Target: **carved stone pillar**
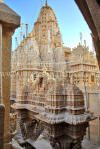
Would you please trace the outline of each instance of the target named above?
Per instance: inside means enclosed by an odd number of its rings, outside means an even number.
[[[81,149],[82,148],[81,145],[81,141],[74,143],[73,144],[73,140],[69,137],[65,136],[67,137],[62,136],[61,137],[54,139],[56,138],[52,138],[50,141],[51,145],[53,149]]]
[[[51,145],[53,149],[71,149],[73,148],[70,148],[71,142],[72,140],[66,136],[65,138],[65,136],[61,136],[61,137],[54,139],[53,137],[50,141]]]
[[[2,101],[2,92],[1,91],[2,85],[1,80],[2,82],[2,62],[0,60],[0,104]],[[0,59],[2,59],[2,24],[0,24]]]
[[[88,126],[88,123],[81,124],[76,126],[67,124],[66,123],[62,123],[57,125],[48,125],[44,123],[44,127],[47,133],[46,137],[47,135],[47,137],[50,141],[50,143],[53,149],[81,149],[81,143],[85,134],[87,126]]]
[[[10,124],[9,125],[10,121],[10,114],[9,116],[10,110],[10,80],[11,64],[11,54],[12,38],[13,30],[12,30],[8,28],[3,27],[2,36],[2,102],[5,106],[5,120],[4,133],[5,143],[10,141],[10,130],[9,126]]]
[[[5,112],[4,129],[4,135],[5,149],[9,149],[8,144],[10,141],[10,127],[9,129],[10,121],[10,83],[11,61],[11,55],[12,39],[12,35],[14,31],[20,24],[20,17],[5,4],[1,1],[0,2],[0,102],[5,105]],[[0,125],[2,129],[2,121],[0,121]],[[0,147],[1,149],[1,145]]]
[[[50,143],[53,149],[70,149],[70,146],[73,141],[73,139],[66,134],[68,133],[65,128],[65,124],[63,122],[62,124],[54,125],[50,126],[52,125],[45,125],[45,130],[46,128],[47,135],[50,141]]]

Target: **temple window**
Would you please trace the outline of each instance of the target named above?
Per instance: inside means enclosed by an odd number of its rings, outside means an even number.
[[[41,88],[43,82],[43,78],[40,78],[40,82],[39,83]]]
[[[37,77],[35,73],[34,75],[34,79],[35,81]]]
[[[95,78],[94,80],[94,75],[91,75],[91,82],[94,82]]]

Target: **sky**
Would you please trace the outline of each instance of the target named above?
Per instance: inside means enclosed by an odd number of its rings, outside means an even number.
[[[71,48],[77,47],[80,41],[80,32],[82,32],[82,43],[84,46],[84,41],[85,39],[88,47],[89,45],[89,49],[92,50],[93,50],[91,35],[90,34],[91,32],[86,22],[83,17],[74,0],[48,0],[48,5],[53,8],[55,14],[57,18],[57,19],[60,29],[61,32],[64,45]],[[29,24],[29,32],[31,32],[35,22],[37,21],[37,18],[40,12],[41,4],[41,0],[3,0],[8,6],[18,13],[21,17],[21,23],[24,23],[23,32],[26,33],[26,29],[25,24]],[[19,38],[18,39],[19,42],[20,40],[20,28],[17,28],[13,36],[12,45],[12,47],[13,51],[16,47],[15,37]],[[43,5],[45,5],[45,0],[43,0]]]

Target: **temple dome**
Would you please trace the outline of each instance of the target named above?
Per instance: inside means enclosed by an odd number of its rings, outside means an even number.
[[[32,39],[28,39],[25,44],[24,48],[25,54],[27,59],[26,64],[30,64],[29,63],[33,65],[37,63],[38,62],[39,64],[40,60],[40,55],[38,46],[36,41]]]
[[[40,56],[38,55],[40,55],[38,46],[36,41],[32,39],[25,39],[27,40],[23,41],[22,45],[17,48],[13,55],[13,60],[12,58],[13,62],[15,58],[17,63],[15,64],[18,66],[33,65],[34,66],[40,63]]]

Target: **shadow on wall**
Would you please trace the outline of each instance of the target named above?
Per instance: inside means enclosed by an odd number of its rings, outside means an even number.
[[[97,2],[100,6],[100,0],[97,0]]]

